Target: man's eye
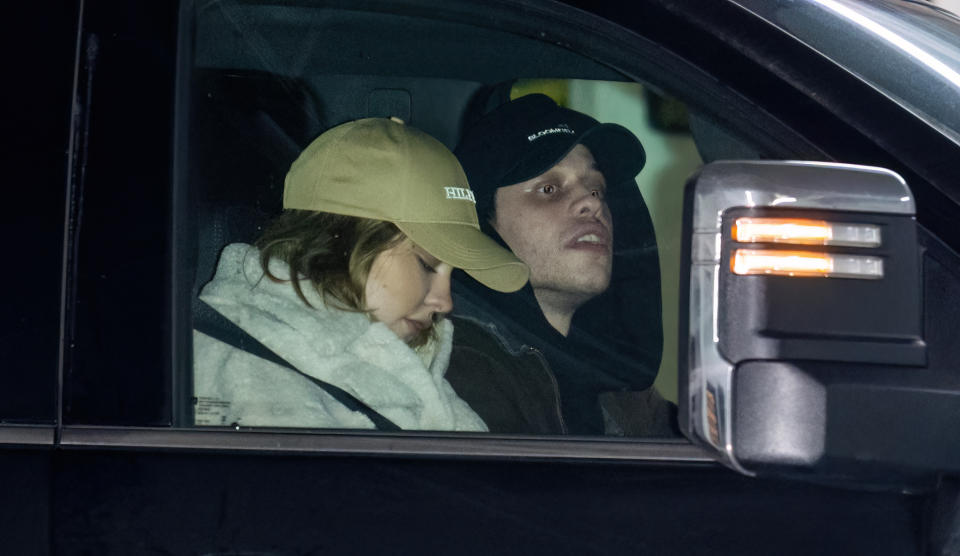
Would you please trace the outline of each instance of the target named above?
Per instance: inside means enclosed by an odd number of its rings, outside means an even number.
[[[548,194],[552,194],[556,192],[557,191],[557,187],[555,185],[551,184],[547,184],[542,186],[541,185],[540,191],[543,193]]]
[[[592,196],[599,199],[603,199],[604,197],[604,190],[602,189],[594,189],[590,192]]]
[[[422,257],[418,256],[417,255],[417,259],[421,266],[424,270],[430,273],[436,273],[436,268],[427,263]]]

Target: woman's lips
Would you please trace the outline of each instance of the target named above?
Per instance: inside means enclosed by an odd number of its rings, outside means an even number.
[[[426,329],[430,324],[407,318],[403,319],[408,325],[414,334]]]

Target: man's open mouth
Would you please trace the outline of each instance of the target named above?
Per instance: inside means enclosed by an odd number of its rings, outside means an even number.
[[[606,242],[599,236],[595,234],[591,233],[582,236],[576,239],[574,243],[604,244]]]
[[[610,245],[610,235],[606,228],[599,222],[584,223],[575,228],[565,246],[568,248],[573,248],[608,249]]]

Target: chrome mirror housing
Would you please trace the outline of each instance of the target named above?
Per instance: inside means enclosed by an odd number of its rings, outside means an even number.
[[[956,410],[957,392],[939,387],[936,373],[926,368],[926,346],[922,332],[922,280],[913,195],[900,175],[882,168],[816,162],[726,161],[708,164],[688,182],[685,198],[680,337],[680,426],[692,440],[713,452],[722,463],[744,474],[865,475],[960,467],[960,456],[951,464],[955,447],[945,453],[929,433],[929,449],[905,450],[895,440],[916,441],[922,424]],[[904,405],[922,404],[904,416]]]

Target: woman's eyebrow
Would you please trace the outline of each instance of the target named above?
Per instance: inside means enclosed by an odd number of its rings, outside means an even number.
[[[435,266],[441,263],[442,261],[432,255],[424,249],[417,245],[414,250],[415,254],[419,256],[432,266]]]

